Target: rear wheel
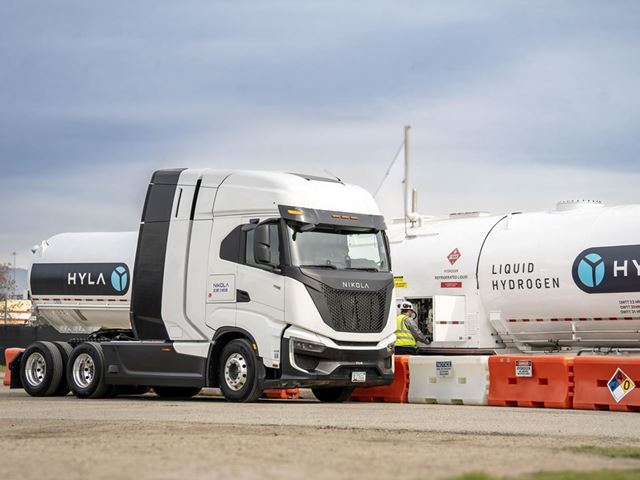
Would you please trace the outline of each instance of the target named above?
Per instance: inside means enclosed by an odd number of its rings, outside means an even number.
[[[255,402],[260,398],[262,391],[262,376],[257,357],[250,342],[245,339],[235,339],[228,343],[223,349],[219,359],[218,374],[218,383],[225,398],[230,401],[237,402]]]
[[[96,398],[103,397],[108,391],[109,387],[105,381],[105,364],[101,344],[94,342],[86,342],[77,346],[71,353],[67,366],[66,378],[70,389],[78,398]]]
[[[62,357],[57,347],[52,342],[36,342],[28,347],[23,354],[20,365],[20,375],[22,384],[25,391],[32,396],[49,396],[54,394],[60,385],[63,372],[63,368]]]
[[[161,398],[171,399],[190,398],[198,394],[202,389],[199,387],[168,387],[153,387],[154,392]]]
[[[66,380],[66,367],[69,357],[73,351],[73,347],[69,343],[58,341],[54,342],[54,344],[58,349],[61,355],[62,361],[62,370],[61,380],[59,386],[53,394],[53,396],[66,396],[70,391],[69,387]]]
[[[332,387],[328,388],[313,388],[312,391],[315,397],[322,402],[333,403],[340,403],[346,401],[350,397],[354,390],[354,388],[350,387]]]

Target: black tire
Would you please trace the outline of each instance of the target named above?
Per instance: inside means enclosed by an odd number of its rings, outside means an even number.
[[[66,374],[67,383],[72,393],[79,398],[99,398],[104,396],[108,392],[109,388],[105,381],[105,363],[101,345],[96,342],[85,342],[75,347],[72,352],[67,363]]]
[[[63,372],[61,378],[60,385],[52,395],[55,396],[66,396],[70,391],[66,378],[66,366],[68,362],[69,357],[73,351],[73,347],[69,343],[58,341],[54,342],[54,344],[58,349],[60,353],[62,358]]]
[[[314,395],[319,401],[329,403],[341,403],[349,399],[354,390],[354,387],[332,387],[328,388],[311,388]]]
[[[57,347],[52,342],[35,342],[26,349],[21,358],[20,369],[20,376],[23,388],[29,395],[38,397],[53,395],[60,385],[64,368],[61,355]]]
[[[157,387],[153,387],[154,392],[160,397],[166,399],[185,399],[190,398],[199,394],[202,389],[201,387],[175,387],[159,386]]]
[[[261,397],[264,372],[250,342],[245,339],[235,339],[225,345],[219,358],[218,371],[218,384],[225,398],[233,402],[255,402]]]

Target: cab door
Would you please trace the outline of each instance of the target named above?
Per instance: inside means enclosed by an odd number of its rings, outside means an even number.
[[[280,273],[280,264],[281,248],[278,223],[261,224],[257,227],[244,232],[244,262],[238,265],[237,272],[237,326],[248,331],[253,331],[264,328],[268,329],[273,328],[275,322],[284,324],[284,277]],[[262,247],[262,258],[254,258],[254,246],[258,242]],[[248,218],[245,224],[249,224]]]

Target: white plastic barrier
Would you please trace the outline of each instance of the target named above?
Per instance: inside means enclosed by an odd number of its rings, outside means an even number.
[[[411,356],[409,360],[409,367],[410,381],[408,397],[409,403],[430,403],[476,405],[488,405],[489,379],[488,356]]]

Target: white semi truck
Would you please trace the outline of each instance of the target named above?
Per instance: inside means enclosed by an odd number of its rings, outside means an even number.
[[[333,179],[285,173],[177,169],[155,171],[148,188],[139,233],[69,233],[55,236],[35,248],[30,273],[30,294],[39,319],[61,331],[90,335],[81,341],[69,343],[36,342],[12,363],[12,386],[21,387],[34,396],[66,394],[70,389],[77,397],[96,397],[151,388],[161,397],[190,397],[205,387],[219,387],[229,401],[255,401],[266,388],[310,387],[321,401],[344,401],[355,387],[389,384],[393,379],[393,346],[395,339],[394,287],[384,221],[372,196],[362,189]]]

